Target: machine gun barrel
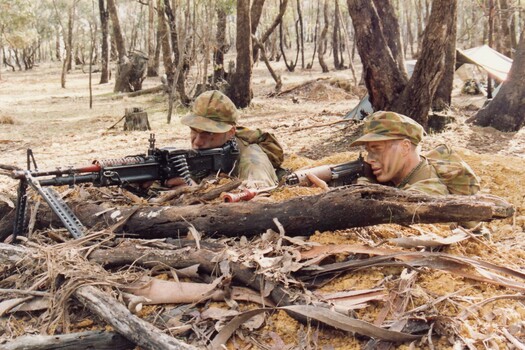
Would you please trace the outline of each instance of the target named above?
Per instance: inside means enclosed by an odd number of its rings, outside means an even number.
[[[155,139],[152,133],[149,140],[149,148],[147,154],[136,155],[120,158],[95,161],[90,165],[76,168],[72,167],[47,171],[30,170],[31,159],[36,169],[36,163],[31,150],[28,148],[28,171],[13,171],[13,177],[20,180],[14,229],[13,240],[25,231],[25,216],[27,197],[26,190],[29,185],[40,194],[74,237],[82,236],[83,228],[81,223],[60,199],[55,194],[53,190],[47,187],[90,183],[95,187],[118,186],[124,186],[134,183],[140,183],[154,181],[165,181],[172,178],[181,177],[189,184],[193,183],[192,176],[197,177],[220,171],[227,173],[231,171],[237,163],[240,153],[235,140],[231,140],[221,147],[201,150],[185,150],[173,148],[155,148]]]

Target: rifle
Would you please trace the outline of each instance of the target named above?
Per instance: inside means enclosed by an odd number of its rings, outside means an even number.
[[[74,238],[82,237],[85,229],[80,221],[50,186],[74,185],[84,183],[90,183],[96,187],[120,186],[124,187],[136,183],[155,181],[164,182],[169,179],[179,177],[183,178],[188,185],[192,185],[192,177],[201,178],[212,172],[230,172],[234,167],[240,154],[235,139],[231,140],[221,147],[201,150],[187,150],[168,147],[159,149],[155,147],[155,135],[150,133],[148,154],[134,155],[116,159],[96,160],[90,165],[83,167],[75,168],[71,167],[49,171],[38,171],[36,163],[31,149],[27,150],[27,170],[13,172],[13,177],[20,180],[18,190],[13,235],[13,243],[18,235],[25,233],[25,215],[27,203],[27,189],[29,185],[40,194]],[[30,171],[32,162],[36,170]]]
[[[311,186],[312,184],[307,175],[312,174],[324,181],[331,187],[343,186],[352,184],[358,177],[374,177],[370,165],[364,161],[364,157],[360,154],[357,160],[336,165],[324,165],[307,169],[298,170],[290,174],[285,177],[285,183],[289,185]]]

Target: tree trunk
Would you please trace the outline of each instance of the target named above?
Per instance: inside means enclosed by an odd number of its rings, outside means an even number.
[[[495,8],[494,0],[487,0],[488,16],[488,46],[492,48],[493,46],[494,48],[494,26],[496,7]],[[492,94],[492,80],[489,74],[487,77],[487,98],[490,99],[493,97]]]
[[[322,69],[322,72],[325,73],[329,72],[328,66],[327,65],[324,59],[324,55],[326,51],[326,38],[328,30],[328,4],[327,0],[325,0],[324,3],[323,9],[324,17],[324,25],[322,30],[321,31],[318,42],[318,57],[319,63]]]
[[[418,58],[420,54],[420,51],[422,47],[421,44],[424,31],[423,28],[424,28],[423,11],[422,0],[413,0],[417,2],[416,7],[417,5],[416,11],[415,9],[417,20],[417,49],[416,54],[414,58]]]
[[[109,82],[110,75],[109,64],[110,57],[109,56],[109,13],[106,8],[104,0],[99,0],[99,7],[101,26],[101,69],[100,84],[104,84]]]
[[[148,3],[148,60],[147,77],[154,77],[158,76],[158,65],[156,64],[155,57],[156,47],[155,42],[160,39],[156,36],[155,23],[154,18],[155,20],[155,11],[154,4],[155,0],[149,0]]]
[[[75,12],[76,2],[72,2],[68,16],[68,30],[67,43],[66,47],[67,51],[66,57],[67,63],[67,72],[68,72],[72,69],[73,51],[73,32],[75,16]]]
[[[134,53],[128,57],[118,16],[118,10],[115,4],[115,0],[108,0],[108,10],[113,26],[113,35],[118,54],[117,75],[116,73],[114,92],[125,92],[138,91],[142,89],[142,83],[146,76],[147,66],[147,57],[137,52]]]
[[[476,125],[485,126],[491,126],[501,131],[511,132],[520,130],[525,125],[525,105],[523,101],[525,98],[525,37],[524,32],[522,32],[519,44],[510,70],[506,80],[501,87],[499,92],[489,104],[478,112],[472,119]]]
[[[511,205],[500,199],[490,196],[446,196],[440,197],[415,194],[380,185],[342,187],[319,195],[294,198],[288,201],[267,203],[257,202],[231,203],[169,207],[123,207],[104,210],[101,206],[87,203],[74,203],[69,205],[84,225],[88,227],[116,224],[115,217],[128,218],[121,223],[121,231],[128,233],[132,233],[141,238],[177,237],[188,232],[190,224],[205,235],[216,234],[233,237],[243,235],[249,237],[265,232],[269,228],[276,230],[275,219],[279,221],[288,236],[309,235],[317,231],[329,231],[387,223],[403,224],[476,221],[487,221],[510,217],[514,211]],[[38,227],[60,224],[51,211],[39,212]],[[94,215],[102,212],[105,215]]]
[[[160,43],[162,50],[163,63],[167,81],[168,94],[170,92],[173,86],[174,77],[175,71],[174,64],[172,59],[171,50],[171,46],[169,36],[169,32],[165,17],[164,4],[163,0],[157,0],[158,30],[158,39]]]
[[[335,13],[333,24],[334,22],[334,25],[332,33],[332,43],[334,63],[334,67],[337,71],[338,70],[342,69],[342,64],[340,61],[339,51],[340,47],[340,23],[339,18],[337,15],[339,8],[338,0],[335,0],[335,10],[334,15]]]
[[[412,28],[412,20],[410,12],[411,6],[409,5],[405,5],[405,13],[407,32],[407,39],[408,43],[407,43],[410,47],[411,58],[415,56],[414,45],[414,36]]]
[[[311,61],[307,66],[307,69],[311,69],[313,66],[313,64],[317,50],[318,40],[319,27],[320,9],[320,1],[322,0],[317,0],[316,23],[315,21],[313,40],[314,46]]]
[[[303,69],[305,68],[304,49],[304,25],[301,7],[301,3],[300,0],[297,0],[297,4],[298,20],[300,30],[299,31],[299,44],[301,56],[301,68]]]
[[[394,34],[393,32],[383,32],[382,21],[373,2],[369,0],[347,0],[350,15],[351,15],[354,28],[358,52],[361,58],[363,65],[363,73],[371,104],[375,110],[388,110],[402,92],[408,81],[408,77],[405,70],[399,70],[400,65],[395,59],[400,56],[394,53],[387,41],[388,37]],[[396,43],[397,39],[390,39],[389,43]]]
[[[288,62],[285,51],[285,47],[289,47],[286,44],[286,40],[284,34],[284,28],[282,18],[279,24],[279,46],[282,57],[286,67],[289,72],[293,72],[295,69],[295,63],[291,61],[289,62]],[[280,0],[282,5],[283,0]]]
[[[456,12],[457,0],[434,0],[431,14],[425,32],[422,44],[421,55],[417,62],[414,72],[410,80],[407,79],[399,30],[399,25],[393,9],[388,0],[375,0],[371,2],[363,0],[347,0],[357,39],[357,47],[363,63],[363,69],[366,87],[374,110],[391,110],[402,113],[419,122],[423,127],[427,126],[428,114],[437,86],[443,73],[443,59],[448,35],[451,27],[455,22],[450,14]]]
[[[518,16],[518,15],[514,9],[511,10],[510,29],[510,34],[511,46],[512,50],[511,51],[511,55],[508,57],[514,58],[514,51],[517,47],[518,46],[517,37],[517,28],[516,23]]]
[[[447,41],[452,32],[456,22],[455,20],[456,16],[457,0],[434,0],[432,7],[432,11],[427,25],[422,43],[421,55],[418,60],[414,69],[414,73],[402,93],[394,103],[391,109],[409,116],[426,128],[428,123],[428,113],[432,103],[434,95],[444,71],[444,58],[447,46]]]
[[[284,15],[286,11],[287,7],[288,0],[281,0],[279,6],[279,12],[275,19],[271,25],[261,37],[260,42],[263,46],[264,45],[270,36],[281,22]]]
[[[180,38],[177,27],[175,15],[169,0],[164,0],[164,11],[168,20],[169,31],[171,40],[171,47],[174,57],[173,61],[176,66],[174,71],[175,75],[174,77],[176,85],[176,90],[183,105],[188,106],[190,103],[190,99],[187,95],[185,89],[185,81],[186,75],[189,69],[189,65],[186,59],[185,50],[185,38]],[[168,123],[170,123],[173,100],[173,96],[170,94],[170,111],[168,115]],[[174,94],[170,89],[170,93]]]
[[[113,28],[113,37],[116,47],[118,55],[118,60],[115,83],[114,92],[128,92],[133,91],[128,78],[131,73],[133,68],[126,51],[124,38],[122,32],[118,16],[118,11],[114,0],[107,0],[107,5]]]
[[[373,0],[376,7],[379,18],[381,18],[383,35],[385,35],[386,42],[400,71],[405,73],[406,69],[404,52],[401,37],[398,18],[396,16],[396,10],[391,4],[390,0]]]
[[[251,18],[251,33],[252,35],[256,35],[257,29],[259,24],[263,9],[265,0],[254,0],[251,6],[250,12]],[[253,62],[256,62],[258,58],[258,46],[254,44],[252,55],[253,53]]]
[[[501,29],[500,33],[502,33],[502,49],[501,53],[508,57],[512,57],[512,50],[514,47],[512,46],[511,31],[510,21],[512,21],[512,11],[508,5],[507,0],[500,0],[500,9],[499,13]]]
[[[220,82],[225,80],[224,56],[228,50],[228,47],[226,43],[227,14],[225,8],[222,6],[218,6],[217,11],[217,19],[216,46],[213,53],[214,65],[214,82]]]
[[[350,36],[346,28],[347,27],[340,10],[340,8],[339,7],[339,11],[335,14],[339,19],[342,24],[342,30],[344,34],[344,40],[345,44],[344,46],[346,47],[349,59],[349,67],[352,73],[354,84],[357,88],[358,83],[357,81],[355,67],[353,61],[352,46],[350,43]],[[342,57],[342,53],[341,52],[341,57]],[[343,48],[342,51],[344,51]],[[341,59],[342,62],[342,58]]]
[[[227,95],[238,108],[244,108],[249,106],[253,97],[253,93],[251,85],[252,77],[252,49],[251,30],[250,25],[251,21],[250,16],[250,0],[237,0],[237,25],[236,47],[237,53],[236,66],[236,70],[231,80]]]
[[[60,46],[60,32],[61,26],[56,26],[55,29],[56,29],[55,46],[56,54],[55,56],[58,62],[59,60],[59,63],[62,59],[61,51]],[[5,59],[5,53],[4,55],[4,61]]]
[[[253,0],[253,2],[250,9],[250,13],[251,17],[250,16],[251,24],[251,34],[255,35],[259,24],[262,13],[263,8],[264,6],[265,0]]]
[[[451,17],[452,22],[449,28],[447,35],[448,41],[446,45],[444,71],[443,75],[435,92],[432,104],[432,108],[437,111],[439,111],[450,108],[451,104],[451,98],[453,87],[453,83],[456,66],[456,47],[457,25],[457,7],[453,7],[455,12],[447,14]]]
[[[71,70],[72,54],[72,36],[74,16],[74,11],[75,3],[73,3],[69,9],[68,16],[68,38],[64,39],[65,44],[65,48],[66,56],[63,63],[62,67],[61,80],[61,87],[66,89],[66,78],[67,72]],[[17,57],[17,62],[20,68],[20,65]],[[16,56],[16,50],[15,53]]]

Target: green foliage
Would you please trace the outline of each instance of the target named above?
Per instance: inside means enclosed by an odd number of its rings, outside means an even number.
[[[237,1],[233,0],[218,0],[217,3],[217,7],[222,7],[228,15],[234,14],[236,9],[236,5]]]
[[[34,11],[35,7],[35,3],[30,1],[14,0],[5,0],[0,3],[0,36],[14,48],[23,48],[29,45],[38,38],[38,34],[36,30],[36,26],[37,19]]]

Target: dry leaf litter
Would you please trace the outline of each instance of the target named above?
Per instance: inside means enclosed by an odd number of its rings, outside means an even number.
[[[233,259],[254,268],[269,280],[302,291],[301,296],[316,301],[316,294],[375,289],[384,291],[383,300],[368,301],[352,310],[351,316],[383,326],[405,317],[425,319],[432,325],[432,337],[424,336],[420,340],[393,345],[397,349],[449,349],[464,348],[513,349],[512,341],[525,343],[523,292],[493,283],[479,282],[441,269],[421,268],[415,270],[412,283],[405,277],[410,269],[402,266],[373,266],[342,273],[316,290],[309,290],[293,275],[303,267],[303,261],[297,259],[297,254],[320,245],[340,246],[353,245],[418,252],[423,248],[399,248],[388,240],[403,237],[449,237],[455,233],[448,225],[413,225],[409,227],[392,224],[330,232],[317,232],[301,243],[284,239],[282,234],[269,232],[256,239],[221,240],[229,252],[227,259]],[[5,341],[23,334],[40,333],[56,334],[93,329],[110,329],[105,323],[80,306],[70,295],[82,284],[95,285],[119,298],[119,286],[133,282],[145,275],[166,280],[173,280],[172,274],[142,269],[136,266],[108,271],[86,260],[89,251],[108,245],[115,237],[107,230],[93,233],[81,241],[70,241],[64,229],[35,232],[25,244],[33,255],[0,279],[0,289],[34,290],[49,293],[50,307],[42,311],[10,313],[0,319],[1,338]],[[472,235],[460,242],[426,250],[474,258],[520,271],[524,263],[523,230],[525,226],[524,180],[525,168],[522,158],[506,154],[507,146],[497,156],[483,153],[483,144],[493,136],[498,139],[498,133],[484,130],[485,135],[465,135],[473,131],[459,123],[442,134],[431,135],[423,146],[427,149],[442,142],[455,144],[452,140],[462,133],[462,137],[478,138],[480,153],[459,148],[461,154],[481,178],[483,191],[504,198],[515,206],[516,213],[513,218],[485,224],[485,235]],[[269,314],[260,323],[242,328],[229,341],[228,348],[271,349],[275,348],[308,349],[314,348],[361,349],[367,342],[367,338],[315,324],[301,324],[280,309]],[[191,330],[178,332],[189,342],[202,345],[206,338],[225,322],[223,312],[215,311],[216,315],[205,319],[202,314],[215,309],[241,311],[261,307],[255,303],[238,302],[234,304],[221,302],[209,302],[187,308],[175,305],[146,305],[136,314],[165,330],[168,323],[158,321],[169,311],[180,315],[169,318],[173,325],[191,324]],[[110,202],[112,206],[132,204],[133,200],[118,190],[79,188],[68,194],[67,200],[79,199]],[[286,160],[285,166],[292,169],[345,162],[356,158],[358,152],[346,152],[318,160],[292,155]],[[273,192],[270,199],[282,201],[295,196],[320,194],[321,190],[314,188],[287,187]],[[326,259],[318,264],[340,262],[362,258],[364,254],[355,254],[340,248],[335,254],[326,254]],[[2,300],[19,297],[15,294],[3,293]],[[345,127],[336,131],[347,134],[353,131]],[[398,290],[402,283],[408,283],[409,288]],[[317,90],[313,96],[321,96]]]

